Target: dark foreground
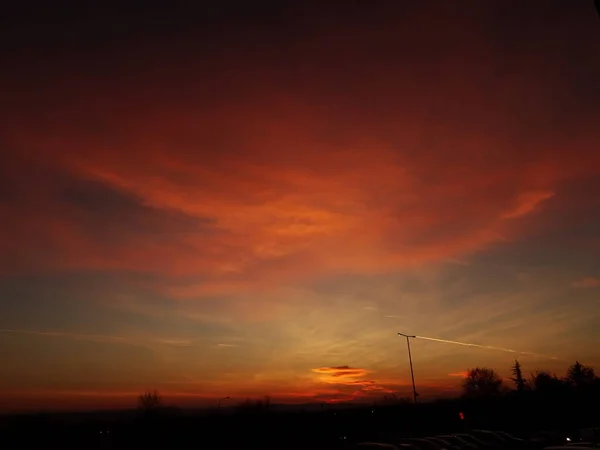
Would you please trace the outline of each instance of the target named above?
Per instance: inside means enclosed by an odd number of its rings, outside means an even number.
[[[358,443],[365,442],[393,444],[404,450],[533,450],[540,450],[549,445],[563,445],[566,437],[578,429],[593,426],[597,418],[585,410],[562,409],[553,404],[541,409],[529,410],[522,405],[466,404],[451,402],[425,405],[398,405],[367,407],[358,409],[326,409],[316,412],[280,412],[265,410],[203,414],[182,410],[164,410],[149,412],[130,411],[120,413],[25,415],[0,418],[0,449],[54,448],[61,449],[197,449],[201,448],[220,449],[240,448],[275,449],[321,449],[356,448]],[[524,441],[493,442],[493,437],[477,435],[480,429],[507,430]],[[468,433],[477,440],[467,443],[448,437]],[[420,441],[407,439],[440,436],[441,440]],[[541,438],[538,430],[552,430]]]

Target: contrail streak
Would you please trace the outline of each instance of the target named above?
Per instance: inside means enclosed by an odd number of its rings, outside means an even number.
[[[18,329],[0,329],[0,333],[22,334],[52,337],[65,337],[69,338],[102,342],[127,342],[127,339],[122,337],[106,335],[84,334],[73,333],[69,332],[57,331],[23,330]]]
[[[449,340],[435,338],[422,336],[415,336],[416,338],[433,341],[452,344],[487,349],[507,352],[512,353],[542,357],[547,358],[554,360],[558,360],[559,358],[553,356],[538,354],[538,353],[522,351],[511,349],[491,346],[475,344]]]

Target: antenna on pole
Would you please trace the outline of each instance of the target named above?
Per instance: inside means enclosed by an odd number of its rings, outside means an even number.
[[[411,374],[413,393],[413,397],[415,405],[417,402],[417,397],[418,395],[416,391],[414,375],[412,360],[409,337],[410,338],[416,338],[416,336],[414,335],[408,335],[398,332],[398,335],[406,338],[410,368]]]

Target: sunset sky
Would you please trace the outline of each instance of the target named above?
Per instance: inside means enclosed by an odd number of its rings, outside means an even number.
[[[372,401],[394,392],[407,397],[411,392],[406,343],[397,332],[517,351],[513,352],[419,339],[411,341],[417,389],[423,399],[458,394],[464,370],[477,365],[494,367],[506,378],[516,357],[527,374],[542,368],[562,374],[575,359],[600,369],[600,20],[591,1],[371,1],[335,2],[219,2],[209,8],[174,2],[169,10],[63,9],[13,10],[2,19],[0,97],[0,410],[133,407],[137,393],[156,388],[171,403],[184,406],[270,395],[273,402]]]

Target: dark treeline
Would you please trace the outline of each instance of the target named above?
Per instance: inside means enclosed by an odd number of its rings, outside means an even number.
[[[504,380],[492,369],[480,367],[469,370],[463,385],[464,391],[462,398],[456,400],[465,410],[466,418],[476,426],[490,426],[501,424],[512,429],[526,428],[567,429],[580,426],[584,424],[597,422],[600,418],[598,407],[600,403],[600,378],[596,376],[592,368],[577,362],[568,367],[564,375],[560,376],[546,371],[536,371],[527,378],[520,363],[516,360],[512,370],[512,377],[508,380]]]
[[[477,429],[507,430],[525,438],[545,429],[565,433],[557,438],[556,444],[564,443],[564,434],[571,434],[577,429],[597,425],[600,421],[600,380],[590,368],[575,362],[562,376],[538,371],[525,377],[520,363],[514,362],[512,379],[502,380],[494,370],[483,367],[471,369],[464,381],[464,393],[459,398],[414,404],[387,396],[368,406],[351,408],[342,406],[324,405],[316,411],[279,411],[269,398],[245,401],[235,407],[199,412],[164,407],[159,392],[149,392],[140,396],[137,411],[106,414],[37,415],[5,417],[0,420],[1,434],[7,443],[16,442],[17,446],[6,445],[2,448],[33,448],[40,445],[56,445],[64,448],[173,448],[282,448],[295,449],[346,448],[360,441],[391,442],[396,438],[425,436]]]

